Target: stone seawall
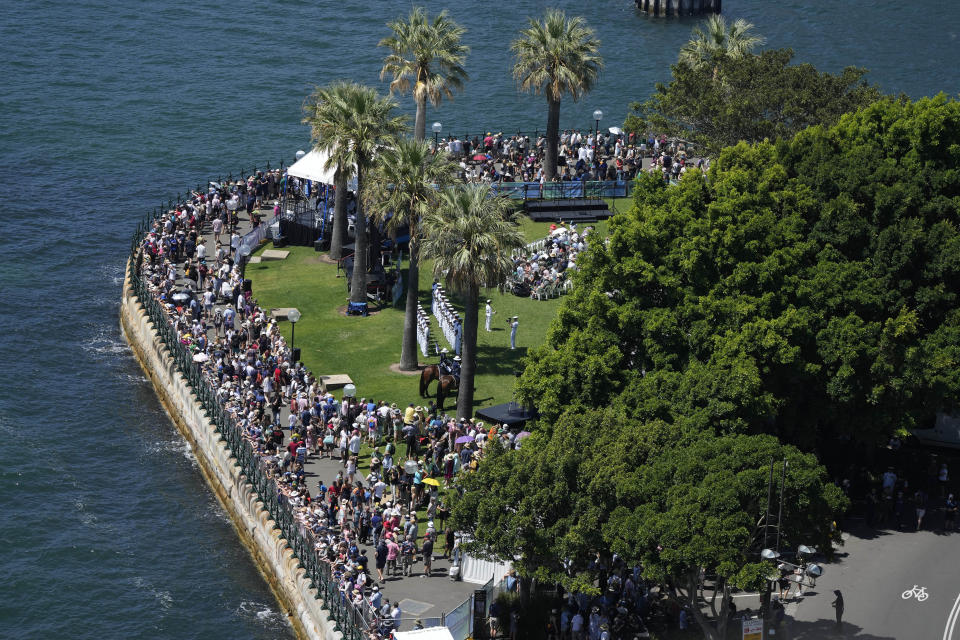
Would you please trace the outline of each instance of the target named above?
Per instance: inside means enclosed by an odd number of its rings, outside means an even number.
[[[181,433],[190,444],[205,478],[228,513],[241,539],[287,615],[298,637],[311,640],[341,640],[342,634],[335,629],[334,623],[310,582],[251,485],[247,481],[231,452],[210,421],[186,381],[178,371],[166,347],[154,330],[148,315],[131,289],[129,272],[124,282],[120,312],[120,322],[125,337],[145,373],[151,381],[161,402]]]

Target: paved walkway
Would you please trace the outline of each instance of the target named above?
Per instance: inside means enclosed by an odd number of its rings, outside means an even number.
[[[399,601],[404,620],[400,629],[410,629],[417,618],[438,618],[454,609],[471,596],[477,585],[451,581],[448,576],[449,560],[440,558],[443,548],[443,540],[436,541],[431,578],[423,576],[423,562],[417,562],[413,569],[415,575],[410,577],[387,577],[383,583],[378,583],[384,595],[391,603]],[[304,467],[311,495],[317,496],[319,482],[329,485],[343,468],[338,460],[310,457]],[[216,243],[208,222],[202,232],[212,263],[216,253]],[[371,562],[370,578],[376,579],[376,571],[372,567],[376,554],[372,545],[360,545],[361,550],[365,550]],[[285,402],[280,422],[287,434],[286,443],[290,435],[288,428],[289,404]],[[237,232],[242,236],[251,230],[251,223],[244,212]],[[273,202],[268,202],[261,212],[266,225],[272,218]],[[180,278],[176,284],[181,287],[189,282],[182,277],[182,262],[178,267]],[[221,233],[222,244],[229,244],[230,235]],[[317,376],[331,372],[312,372]],[[224,304],[217,304],[216,308],[224,309]],[[255,286],[252,293],[255,299],[257,295]],[[387,400],[400,402],[401,398]],[[418,546],[422,543],[422,539],[418,539]]]

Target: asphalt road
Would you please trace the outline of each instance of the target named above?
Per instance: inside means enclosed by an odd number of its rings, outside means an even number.
[[[812,640],[826,638],[854,638],[865,640],[960,640],[960,623],[957,619],[960,608],[960,533],[944,533],[940,528],[941,519],[938,515],[931,521],[938,529],[918,531],[874,530],[856,522],[834,562],[824,564],[824,574],[801,599],[788,603],[786,624],[777,637],[793,640]],[[842,591],[845,603],[842,629],[837,631],[833,606],[835,588]],[[923,589],[928,597],[921,601],[913,593],[903,594],[916,586]]]

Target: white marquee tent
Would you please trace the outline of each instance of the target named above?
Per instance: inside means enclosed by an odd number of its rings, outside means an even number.
[[[329,156],[326,152],[316,150],[312,150],[305,155],[286,170],[288,175],[326,184],[334,184],[334,168],[329,169],[325,168],[325,164]]]

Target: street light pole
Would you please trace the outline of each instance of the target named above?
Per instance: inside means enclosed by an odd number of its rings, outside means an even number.
[[[602,110],[597,109],[593,112],[593,116],[596,124],[595,129],[594,146],[595,152],[595,159],[597,159],[598,152],[599,128],[599,122],[602,118],[603,114]]]
[[[435,151],[439,151],[438,140],[439,134],[442,130],[442,125],[438,120],[432,124],[432,129],[435,135]]]
[[[301,317],[301,313],[296,308],[289,310],[287,317],[291,324],[291,342],[290,347],[292,352],[295,345],[295,328],[296,324]]]

